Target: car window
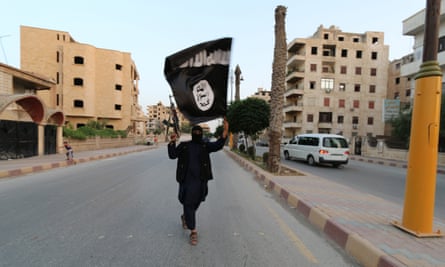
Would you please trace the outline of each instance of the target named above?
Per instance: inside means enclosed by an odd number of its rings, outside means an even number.
[[[323,141],[323,145],[324,147],[341,148],[348,148],[348,146],[347,142],[344,138],[334,137],[325,137]]]

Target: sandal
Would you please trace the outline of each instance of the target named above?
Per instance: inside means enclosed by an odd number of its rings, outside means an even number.
[[[181,220],[183,229],[188,229],[185,219],[184,215],[181,215]]]
[[[198,244],[198,233],[196,232],[191,232],[190,237],[190,244],[195,246],[196,245]]]

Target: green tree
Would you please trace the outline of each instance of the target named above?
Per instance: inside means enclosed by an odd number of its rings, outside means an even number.
[[[390,143],[395,144],[399,147],[408,149],[410,140],[410,136],[412,115],[412,108],[409,107],[404,110],[400,112],[398,117],[391,120],[390,122],[392,127],[391,138]],[[444,151],[445,149],[445,95],[442,95],[441,102],[440,124],[439,133],[439,151]]]
[[[410,136],[411,124],[412,110],[409,109],[399,112],[399,116],[390,120],[390,122],[392,127],[391,138],[389,141],[389,145],[404,148],[408,148],[409,144]]]
[[[257,98],[246,98],[248,99],[233,102],[229,107],[227,113],[227,119],[229,123],[230,127],[230,131],[233,133],[238,133],[243,132],[245,136],[250,136],[251,140],[255,140],[257,137],[259,132],[265,129],[269,126],[270,108],[269,104],[265,101],[261,99]]]

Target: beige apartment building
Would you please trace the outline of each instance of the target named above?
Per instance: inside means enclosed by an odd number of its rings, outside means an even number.
[[[301,133],[330,133],[343,135],[351,140],[356,136],[378,136],[384,134],[384,123],[382,118],[383,102],[386,96],[388,83],[389,47],[384,44],[384,33],[369,31],[362,33],[352,33],[344,32],[334,26],[326,28],[321,25],[310,38],[296,38],[288,44],[288,55],[284,111],[283,138],[285,139]]]
[[[168,121],[172,122],[171,113],[171,107],[169,106],[164,106],[160,100],[156,105],[151,105],[147,106],[147,110],[148,124],[147,128],[149,132],[153,132],[159,130],[164,131],[165,127],[164,121]],[[177,115],[179,120],[179,125],[181,126],[187,121],[178,109],[176,108]]]
[[[138,89],[139,74],[130,53],[100,48],[87,44],[76,42],[68,32],[55,30],[44,29],[26,26],[21,26],[21,70],[41,74],[50,78],[56,82],[55,89],[55,94],[41,94],[40,96],[52,105],[63,110],[65,117],[65,125],[69,124],[76,128],[83,126],[90,120],[105,122],[107,127],[116,130],[127,130],[130,135],[145,135],[146,120],[141,107],[138,103],[139,87]]]

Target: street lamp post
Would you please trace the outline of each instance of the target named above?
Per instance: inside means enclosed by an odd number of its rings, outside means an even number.
[[[433,237],[442,236],[440,230],[433,232],[434,207],[437,164],[439,123],[440,117],[442,82],[442,72],[437,61],[438,41],[438,35],[440,23],[440,8],[441,0],[427,0],[425,16],[425,31],[422,64],[419,71],[416,76],[415,92],[412,119],[409,153],[405,191],[405,198],[402,223],[394,222],[394,225],[403,230],[418,237]]]

